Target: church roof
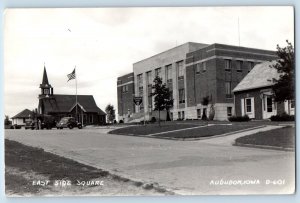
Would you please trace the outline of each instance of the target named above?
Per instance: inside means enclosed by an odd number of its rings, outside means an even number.
[[[255,65],[253,68],[241,81],[233,90],[233,92],[237,92],[247,90],[259,88],[268,87],[272,86],[274,84],[273,79],[273,78],[277,79],[279,78],[279,74],[275,68],[270,67],[278,62],[275,60],[270,62],[265,62]]]
[[[50,113],[50,112],[54,113],[65,112],[71,112],[74,107],[76,103],[76,96],[74,95],[68,95],[54,94],[49,98],[43,99],[43,103],[45,112]],[[91,95],[77,95],[77,101],[78,105],[82,107],[86,112],[93,112],[97,113],[101,115],[107,115],[97,106],[93,96]]]
[[[33,112],[28,109],[25,109],[16,115],[12,117],[12,119],[21,118],[29,118],[29,114],[30,115],[32,116]]]

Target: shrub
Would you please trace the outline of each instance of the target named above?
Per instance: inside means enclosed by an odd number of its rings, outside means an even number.
[[[125,122],[122,120],[119,121],[120,125],[121,124]]]
[[[151,123],[155,123],[156,122],[156,118],[154,117],[152,117],[150,121]]]
[[[271,115],[270,120],[273,121],[294,121],[295,119],[296,118],[292,115],[288,115],[287,113],[283,113],[278,115],[272,116]]]
[[[234,116],[228,117],[228,120],[231,122],[245,122],[250,120],[251,119],[247,116],[249,115],[246,115],[242,116]]]

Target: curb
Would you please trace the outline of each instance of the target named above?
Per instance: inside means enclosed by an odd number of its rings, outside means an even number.
[[[293,152],[296,150],[293,148],[288,148],[273,146],[263,145],[247,144],[242,143],[238,142],[235,141],[233,144],[233,146],[245,147],[252,148],[266,149],[271,150],[276,150],[289,152]]]

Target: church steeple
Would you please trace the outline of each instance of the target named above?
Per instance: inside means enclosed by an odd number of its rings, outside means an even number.
[[[44,64],[44,69],[42,83],[41,85],[40,83],[41,93],[39,96],[40,99],[44,98],[48,98],[53,95],[53,89],[51,85],[49,84],[46,68]]]

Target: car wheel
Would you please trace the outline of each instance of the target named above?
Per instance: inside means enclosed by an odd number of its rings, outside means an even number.
[[[69,125],[69,129],[73,129],[73,125]]]
[[[79,124],[78,129],[82,129],[82,126],[80,125]]]

